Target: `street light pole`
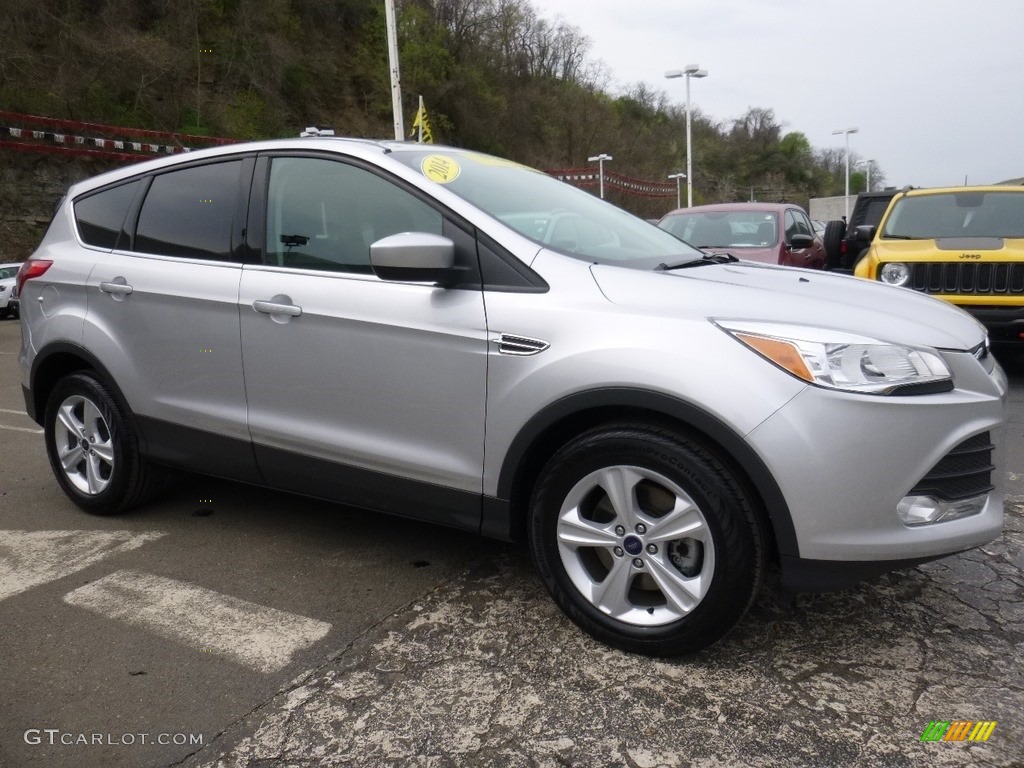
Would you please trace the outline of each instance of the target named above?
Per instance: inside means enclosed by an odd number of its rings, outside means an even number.
[[[849,218],[849,199],[850,191],[849,187],[850,175],[850,161],[849,138],[850,134],[859,132],[857,127],[833,130],[832,135],[836,135],[845,134],[845,141],[846,145],[845,152],[845,198],[844,200],[847,222]]]
[[[677,208],[681,208],[681,179],[688,178],[686,173],[676,173],[674,174],[669,174],[667,178],[676,180],[677,194]]]
[[[691,78],[707,78],[708,72],[699,68],[696,64],[685,65],[684,70],[674,70],[666,71],[665,78],[670,79],[686,77],[686,144],[687,166],[686,172],[688,199],[687,207],[692,207],[693,203],[692,186],[692,162],[691,139],[691,111],[690,82]]]
[[[399,57],[398,59],[397,28],[394,0],[385,0],[386,33],[391,87],[392,91],[392,103],[395,138],[398,142],[404,140],[404,120],[402,110]]]
[[[870,193],[871,189],[870,181],[871,175],[871,168],[872,160],[867,160],[865,164],[866,170],[866,180],[865,191]]]
[[[599,180],[600,198],[604,200],[604,173],[603,168],[604,162],[613,160],[613,157],[607,154],[604,153],[587,158],[589,162],[599,162]]]

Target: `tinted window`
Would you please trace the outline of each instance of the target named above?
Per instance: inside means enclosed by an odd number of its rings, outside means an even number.
[[[188,168],[163,174],[154,178],[141,210],[135,241],[135,250],[140,252],[200,258],[228,259],[230,254],[231,228],[239,180],[241,160]]]
[[[401,188],[363,169],[335,161],[313,158],[277,158],[272,161],[268,196],[267,229],[265,263],[281,266],[371,274],[368,249],[372,243],[386,236],[403,232],[442,233],[442,218],[439,213]]]
[[[115,248],[121,235],[128,210],[138,190],[140,181],[136,180],[77,200],[74,205],[74,212],[80,236],[85,244],[107,249]],[[126,247],[127,236],[120,246]]]

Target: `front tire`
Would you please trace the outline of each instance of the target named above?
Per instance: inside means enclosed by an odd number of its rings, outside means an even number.
[[[139,451],[137,437],[125,413],[105,386],[90,373],[81,372],[66,376],[57,383],[48,399],[44,421],[45,444],[52,470],[63,490],[78,506],[88,512],[99,515],[117,514],[141,503],[155,490],[156,480],[153,471]]]
[[[749,608],[760,586],[764,570],[763,536],[759,521],[741,483],[725,465],[698,442],[677,433],[642,424],[620,424],[601,427],[582,434],[559,450],[545,466],[532,499],[530,523],[531,548],[536,566],[552,597],[572,621],[597,639],[624,650],[655,656],[674,656],[702,649],[725,635]]]

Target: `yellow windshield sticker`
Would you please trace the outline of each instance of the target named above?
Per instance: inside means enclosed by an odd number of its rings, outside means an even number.
[[[461,168],[457,161],[450,157],[437,154],[432,154],[423,158],[421,162],[421,170],[425,177],[439,184],[446,184],[455,180],[461,174]]]

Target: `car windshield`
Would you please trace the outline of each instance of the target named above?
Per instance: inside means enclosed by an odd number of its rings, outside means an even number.
[[[402,149],[390,156],[407,165],[528,238],[546,247],[592,262],[649,269],[663,263],[702,257],[701,253],[650,223],[575,187],[528,167],[487,155],[460,150],[430,148],[422,151]]]
[[[901,197],[897,199],[884,225],[881,237],[899,239],[930,239],[950,237],[1024,237],[1024,193],[992,191],[965,191]]]
[[[696,247],[763,248],[775,245],[777,241],[776,214],[766,211],[708,211],[671,214],[660,222],[659,226]]]

